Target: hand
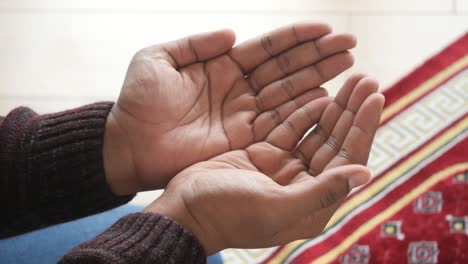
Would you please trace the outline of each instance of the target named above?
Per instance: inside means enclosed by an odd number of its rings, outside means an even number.
[[[353,65],[353,58],[346,50],[355,47],[355,38],[347,34],[330,34],[331,29],[327,24],[313,23],[301,23],[278,29],[263,36],[244,42],[232,49],[235,38],[233,31],[225,30],[197,35],[143,49],[136,54],[130,64],[120,96],[108,117],[104,147],[105,170],[112,189],[116,194],[126,194],[148,189],[163,188],[173,176],[192,164],[231,150],[240,149],[266,138],[269,132],[298,108],[311,101],[328,93],[319,86]]]
[[[265,141],[254,144],[242,150],[231,151],[215,157],[208,161],[197,163],[178,174],[169,184],[162,196],[144,210],[151,212],[156,212],[170,217],[191,230],[200,241],[209,255],[226,248],[258,248],[283,244],[294,240],[314,237],[321,232],[341,202],[352,188],[365,184],[370,180],[370,172],[362,165],[366,164],[375,132],[378,126],[384,102],[383,96],[377,92],[377,83],[371,79],[360,75],[355,75],[346,82],[333,102],[326,98],[314,100],[288,117],[283,123],[268,134]],[[305,139],[300,142],[307,130],[318,122],[317,126]]]

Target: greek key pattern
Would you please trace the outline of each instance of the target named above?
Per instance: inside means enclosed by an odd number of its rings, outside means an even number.
[[[368,166],[374,173],[374,175],[378,175],[384,170],[396,163],[399,159],[429,140],[453,122],[468,112],[468,70],[465,70],[430,94],[395,117],[388,123],[383,126],[377,131],[376,135],[369,159]]]

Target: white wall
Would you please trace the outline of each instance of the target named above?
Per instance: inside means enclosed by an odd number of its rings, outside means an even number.
[[[18,105],[27,105],[40,112],[56,111],[99,100],[112,100],[117,97],[128,63],[134,52],[145,46],[181,37],[192,33],[225,27],[230,27],[236,31],[240,42],[277,26],[301,20],[323,20],[332,24],[336,31],[347,31],[357,34],[359,45],[355,50],[356,66],[341,77],[325,86],[334,94],[344,77],[353,71],[364,71],[376,77],[385,88],[457,37],[466,32],[468,24],[468,0],[266,0],[247,0],[227,1],[205,0],[191,1],[173,0],[169,1],[147,0],[0,0],[0,116]]]

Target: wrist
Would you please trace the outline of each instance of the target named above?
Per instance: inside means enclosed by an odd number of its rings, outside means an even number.
[[[137,192],[141,189],[135,175],[132,155],[130,149],[130,143],[128,137],[125,132],[120,126],[111,110],[106,121],[104,136],[103,156],[104,160],[104,167],[106,180],[114,194],[118,196],[132,194]]]
[[[166,192],[157,199],[154,202],[144,209],[145,212],[155,213],[169,218],[173,220],[183,227],[191,232],[195,238],[199,241],[203,248],[207,256],[214,254],[218,252],[224,248],[217,246],[217,244],[210,240],[210,236],[208,230],[204,229],[200,224],[198,220],[196,220],[185,204],[182,197],[174,197],[169,194],[168,196]]]

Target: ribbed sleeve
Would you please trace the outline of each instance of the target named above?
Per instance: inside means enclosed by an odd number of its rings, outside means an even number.
[[[0,222],[0,237],[10,236],[54,224],[60,223],[103,211],[120,205],[129,201],[133,196],[117,197],[112,194],[105,179],[103,164],[103,142],[106,119],[113,104],[106,102],[93,104],[67,111],[48,115],[38,115],[28,108],[17,108],[4,118],[0,126],[0,196],[2,207],[2,215]]]
[[[127,216],[121,219],[108,229],[94,239],[84,243],[74,248],[63,257],[59,263],[63,264],[78,263],[87,263],[91,264],[96,263],[116,264],[121,263],[206,263],[206,257],[202,246],[192,233],[174,221],[166,217],[157,214],[147,213],[136,213]]]

